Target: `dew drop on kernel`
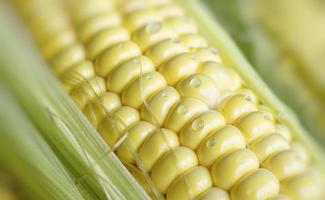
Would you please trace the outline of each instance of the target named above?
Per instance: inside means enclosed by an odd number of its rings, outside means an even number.
[[[186,114],[188,112],[188,108],[186,106],[183,105],[179,106],[179,107],[177,111],[179,114]]]
[[[204,127],[204,120],[200,119],[196,119],[198,120],[193,121],[192,125],[192,129],[195,131],[199,131],[203,129]]]
[[[199,78],[195,77],[191,79],[189,84],[190,86],[191,87],[196,88],[200,87],[201,83],[201,80]]]
[[[211,138],[206,142],[206,146],[209,148],[213,147],[216,143],[216,138],[212,137],[214,138]]]

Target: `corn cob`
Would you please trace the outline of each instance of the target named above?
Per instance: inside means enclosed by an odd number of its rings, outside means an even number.
[[[36,0],[27,3],[17,0],[16,5],[29,26],[42,53],[55,73],[62,82],[64,87],[110,147],[126,165],[135,166],[142,173],[150,177],[155,195],[163,194],[168,200],[177,199],[278,199],[282,198],[303,199],[307,198],[321,199],[321,188],[313,169],[313,163],[303,145],[293,137],[286,125],[280,122],[270,108],[263,104],[233,68],[226,67],[216,48],[210,46],[208,41],[202,36],[194,22],[187,17],[183,9],[172,2],[167,0],[145,1],[138,0],[104,1],[105,0],[63,2],[51,0],[46,1]],[[53,16],[57,20],[50,20]]]

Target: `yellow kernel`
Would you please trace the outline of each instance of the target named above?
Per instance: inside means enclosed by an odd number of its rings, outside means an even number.
[[[224,90],[234,91],[241,87],[242,82],[241,79],[237,73],[232,69],[228,67],[226,67],[219,63],[215,62],[205,62],[199,67],[198,72],[206,75],[210,77],[216,84],[219,89]]]
[[[221,63],[221,59],[216,48],[212,47],[207,47],[205,48],[196,48],[194,52],[200,63],[211,61],[214,62]]]
[[[290,197],[290,199],[297,200],[304,200],[308,199],[317,200],[323,200],[325,195],[324,190],[324,184],[322,184],[322,180],[320,175],[311,170],[308,170],[308,171],[304,173],[286,180],[282,181],[281,186],[281,193],[282,193]]]
[[[111,2],[110,1],[100,0],[88,0],[84,1],[81,1],[78,3],[69,2],[71,3],[70,7],[71,7],[70,13],[71,12],[72,17],[76,23],[79,23],[86,20],[95,15],[98,13],[102,13],[111,11],[113,8],[113,6]]]
[[[166,20],[166,24],[173,29],[176,33],[176,34],[180,35],[189,34],[195,34],[199,31],[198,30],[195,24],[187,17],[173,17]]]
[[[112,148],[124,134],[128,134],[127,129],[134,124],[140,120],[140,115],[139,117],[138,111],[133,108],[127,106],[123,106],[119,108],[113,113],[112,114],[108,114],[100,124],[98,128],[98,131],[106,142]]]
[[[240,149],[232,152],[223,157],[215,162],[213,164],[211,168],[211,173],[214,185],[223,189],[228,190],[242,177],[250,172],[251,172],[259,167],[259,163],[257,158],[253,152],[245,148],[244,149]]]
[[[191,149],[184,147],[177,147],[166,155],[159,159],[153,167],[151,173],[151,177],[156,186],[159,191],[165,194],[166,193],[168,188],[173,181],[180,175],[181,175],[186,171],[197,165],[198,163],[196,155]]]
[[[222,102],[218,107],[218,109],[223,115],[229,124],[234,122],[241,117],[246,115],[247,114],[252,112],[257,111],[257,107],[255,103],[251,101],[251,99],[246,97],[242,95],[236,95],[229,97]]]
[[[128,41],[130,38],[130,36],[127,30],[122,27],[118,26],[114,27],[113,27],[101,30],[88,40],[85,45],[87,56],[88,58],[92,60],[96,58],[100,53],[116,44]]]
[[[84,60],[85,60],[85,53],[83,48],[80,44],[76,43],[74,44],[73,44],[61,51],[56,54],[50,61],[52,69],[53,70],[55,74],[60,74],[66,70],[70,67]]]
[[[262,164],[263,167],[270,170],[277,178],[281,181],[285,179],[296,175],[304,171],[306,168],[307,163],[305,163],[302,159],[295,151],[291,150],[285,150],[283,151],[278,153],[266,159]]]
[[[291,141],[291,147],[298,155],[303,161],[303,162],[307,163],[311,160],[310,159],[309,153],[305,147],[302,143],[297,141],[293,141],[292,143]]]
[[[170,110],[174,105],[180,98],[179,94],[178,93],[174,88],[170,87],[165,87],[158,92],[152,96],[147,100],[146,104],[143,104],[141,108],[141,117],[142,119],[158,126],[162,126]]]
[[[292,139],[291,133],[288,127],[287,127],[282,124],[277,124],[276,123],[275,128],[276,133],[280,134],[283,137],[288,141],[290,142]]]
[[[109,92],[104,92],[100,97],[96,98],[89,102],[87,104],[83,110],[83,112],[85,115],[95,128],[97,128],[99,124],[107,114],[113,111],[119,107],[121,106],[120,98],[117,94]]]
[[[143,27],[137,30],[137,31],[132,34],[132,40],[137,43],[142,50],[143,51],[145,51],[152,46],[159,42],[169,38],[171,38],[176,35],[175,34],[172,30],[162,23],[160,22],[150,22]]]
[[[238,127],[242,132],[248,144],[249,144],[257,139],[262,136],[265,135],[276,132],[275,131],[275,127],[274,122],[268,113],[260,112],[261,111],[258,111],[250,113],[243,117],[236,123]]]
[[[76,41],[76,39],[74,33],[70,28],[66,28],[57,33],[53,36],[40,45],[41,46],[40,48],[43,55],[46,59],[50,59],[59,52],[71,45]]]
[[[231,190],[231,199],[234,200],[255,200],[268,199],[273,197],[277,195],[280,189],[280,186],[278,181],[274,175],[270,172],[269,171],[262,168],[259,169],[240,180]]]
[[[212,187],[212,181],[210,175],[210,174],[207,168],[200,166],[198,166],[188,171],[183,175],[175,180],[170,186],[167,191],[167,200],[183,200],[194,199],[199,195],[205,191]]]
[[[269,199],[270,200],[289,200],[291,199],[287,196],[282,194],[279,194]]]
[[[154,67],[152,62],[147,57],[143,56],[138,56],[123,63],[112,71],[107,78],[107,86],[108,90],[118,93],[121,93],[123,89],[125,89],[130,83],[143,74],[145,74],[148,72],[154,71]]]
[[[159,67],[159,71],[163,74],[167,81],[169,85],[174,85],[180,80],[196,72],[198,66],[198,62],[193,53],[183,53],[178,55],[177,55],[166,62]]]
[[[218,159],[230,152],[235,151],[235,150],[245,148],[246,144],[245,140],[240,131],[240,130],[235,127],[230,125],[227,125],[222,128],[214,132],[207,137],[199,146],[197,152],[197,157],[198,155],[200,165],[206,166],[206,167],[210,168],[213,163]]]
[[[178,38],[171,38],[173,39],[169,39],[162,41],[147,50],[149,51],[146,52],[146,56],[148,56],[152,61],[156,67],[157,67],[164,62],[177,55],[188,51],[188,49],[182,44]]]
[[[184,34],[186,35],[181,35],[180,38],[181,41],[187,48],[192,49],[200,48],[204,48],[208,47],[208,43],[207,43],[206,39],[199,34]]]
[[[242,88],[235,91],[237,92],[234,93],[241,95],[242,95],[252,100],[252,102],[256,103],[257,105],[258,101],[257,96],[250,90],[246,88]]]
[[[93,99],[94,98],[99,96],[106,91],[106,85],[104,80],[100,77],[95,76],[95,77],[92,78],[84,82],[77,87],[72,90],[71,89],[70,95],[71,97],[80,108],[83,109],[87,102]]]
[[[88,19],[77,26],[77,30],[76,31],[80,40],[83,42],[87,42],[90,38],[98,32],[106,28],[117,26],[121,24],[121,19],[119,15],[115,12],[111,11],[109,12],[100,13]]]
[[[191,98],[183,98],[183,99],[179,101],[176,105],[169,113],[165,122],[164,127],[165,127],[177,133],[182,129],[185,124],[199,114],[203,112],[208,110],[208,109],[207,105],[198,100]]]
[[[179,142],[176,133],[173,132],[167,129],[159,129],[153,133],[147,138],[138,151],[141,163],[146,170],[150,172],[152,168],[159,158],[162,156],[166,153],[179,146]]]
[[[96,58],[95,63],[95,70],[98,74],[99,75],[105,77],[118,65],[125,61],[137,56],[141,55],[141,51],[138,46],[134,43],[130,41],[126,42],[125,42],[117,44],[110,48],[105,50]]]
[[[290,146],[286,140],[283,137],[276,133],[272,133],[274,134],[267,135],[257,140],[250,144],[249,148],[256,154],[260,162],[263,162],[267,157],[271,155],[290,148]]]
[[[196,150],[204,138],[213,131],[216,130],[225,125],[225,120],[221,114],[219,112],[215,111],[209,111],[201,114],[184,127],[179,134],[180,143],[184,146],[186,146],[194,150]]]
[[[154,72],[149,72],[145,74],[144,74],[134,81],[124,90],[123,90],[121,98],[123,103],[132,107],[139,109],[140,107],[147,98],[154,93],[159,91],[161,89],[167,85],[167,84],[164,78],[159,72],[153,71]]]
[[[180,17],[184,15],[183,9],[178,6],[177,5],[168,3],[168,4],[161,5],[157,6],[156,11],[163,19],[167,19],[171,17]]]
[[[74,87],[91,78],[95,76],[95,73],[94,68],[92,63],[88,61],[84,61],[82,62],[77,64],[68,69],[63,73],[59,76],[60,79],[63,85],[67,92],[70,92]]]
[[[229,200],[229,196],[227,192],[219,188],[213,187],[211,188],[197,197],[198,200]]]
[[[118,157],[125,162],[131,164],[136,164],[135,158],[134,154],[136,153],[147,137],[153,133],[156,129],[157,128],[153,125],[147,122],[143,121],[140,121],[137,123],[129,129],[128,130],[128,136],[126,140],[118,147],[117,152]]]
[[[207,76],[203,74],[193,74],[181,81],[176,85],[176,87],[182,97],[189,97],[198,99],[207,104],[210,108],[214,108],[216,104],[220,101],[220,92],[214,83],[212,79],[211,79]]]
[[[152,9],[138,9],[140,10],[136,10],[129,13],[125,16],[124,21],[125,26],[131,33],[135,31],[145,25],[151,22],[157,22],[162,21],[162,20],[161,16]]]

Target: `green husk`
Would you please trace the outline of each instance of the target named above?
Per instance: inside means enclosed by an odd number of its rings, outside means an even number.
[[[0,9],[0,61],[1,65],[0,70],[0,79],[8,86],[24,109],[29,117],[40,131],[47,142],[64,165],[78,188],[82,191],[88,191],[82,195],[88,199],[149,199],[147,195],[125,168],[91,125],[59,84],[46,65],[40,58],[34,47],[29,35],[21,22],[8,6],[3,2],[1,2]]]
[[[2,169],[14,176],[18,183],[22,185],[21,189],[32,199],[64,199],[69,200],[80,199],[80,200],[84,199],[78,189],[60,161],[58,159],[55,154],[25,113],[19,105],[13,96],[0,81],[0,110],[2,111],[0,114],[0,164]]]
[[[271,1],[263,0],[259,1],[255,0],[231,0],[227,1],[217,0],[204,0],[204,2],[232,36],[237,44],[256,70],[272,89],[275,94],[285,103],[295,111],[300,121],[324,148],[325,142],[325,119],[324,70],[325,60],[323,55],[325,38],[324,33],[325,5],[323,1],[319,0],[300,0],[296,1],[288,0],[279,0]]]
[[[252,89],[263,103],[273,109],[279,121],[283,123],[289,127],[293,134],[293,137],[303,143],[306,147],[316,163],[325,171],[325,161],[323,157],[324,153],[322,149],[307,132],[301,124],[295,114],[283,103],[278,99],[256,72],[251,65],[243,55],[232,39],[228,35],[208,9],[205,4],[198,0],[178,0],[183,7],[188,11],[197,23],[201,31],[210,41],[210,43],[217,47],[225,65],[232,67],[240,74],[248,87]]]

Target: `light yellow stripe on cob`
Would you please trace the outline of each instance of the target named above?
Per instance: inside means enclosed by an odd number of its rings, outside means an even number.
[[[305,198],[309,190],[313,193],[316,200],[318,191],[313,176],[308,175],[307,165],[309,160],[300,144],[296,142],[290,145],[291,135],[284,125],[278,123],[272,112],[260,105],[254,93],[244,87],[239,75],[231,69],[222,65],[216,48],[208,46],[207,40],[200,36],[194,23],[187,17],[179,7],[164,1],[153,1],[146,5],[139,1],[121,1],[116,5],[103,0],[75,1],[70,12],[79,39],[87,50],[80,49],[80,43],[65,35],[71,34],[66,27],[71,27],[64,16],[59,19],[59,23],[46,23],[36,20],[37,12],[31,8],[34,13],[25,12],[32,23],[32,30],[39,41],[43,41],[44,54],[52,64],[53,70],[66,80],[67,88],[81,108],[85,107],[84,112],[112,148],[123,135],[128,134],[128,139],[117,148],[117,154],[125,162],[136,164],[133,155],[137,151],[144,167],[148,170],[159,191],[166,195],[167,199],[211,199],[217,196],[223,199],[256,199],[278,198],[279,180],[281,180],[281,193],[297,199]],[[41,38],[50,38],[51,35],[69,39],[57,45],[51,44]],[[86,56],[95,61],[94,74],[86,67],[79,66],[86,62]],[[68,80],[70,75],[72,80],[79,76],[86,81],[77,81],[71,86]],[[56,8],[46,17],[63,11]],[[37,28],[41,24],[46,27],[44,31]],[[267,169],[259,168],[260,162]],[[172,169],[166,175],[165,168]],[[139,5],[133,8],[129,5]],[[212,110],[216,108],[220,113]],[[106,78],[106,83],[101,78]]]

